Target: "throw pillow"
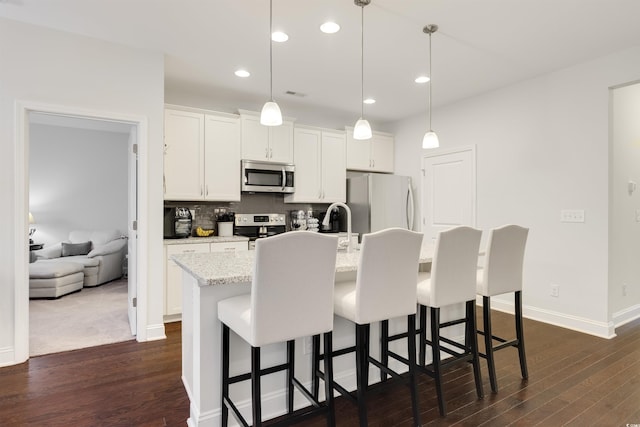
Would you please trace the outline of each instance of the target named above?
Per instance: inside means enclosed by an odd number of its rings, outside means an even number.
[[[87,255],[91,250],[92,245],[91,241],[80,243],[70,243],[62,242],[62,252],[61,256],[63,257],[68,256]]]

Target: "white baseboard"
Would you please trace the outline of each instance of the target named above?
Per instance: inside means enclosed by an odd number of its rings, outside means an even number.
[[[585,318],[525,305],[523,307],[523,316],[530,319],[577,331],[604,338],[610,339],[616,336],[614,322],[599,322]],[[514,304],[511,302],[505,302],[498,299],[491,299],[491,308],[500,311],[512,314],[514,313]]]
[[[164,323],[153,325],[148,325],[146,329],[146,341],[152,341],[157,340],[166,339]]]
[[[640,304],[638,304],[617,312],[613,314],[612,318],[614,324],[616,328],[639,318],[640,318]]]
[[[0,348],[0,367],[15,365],[16,364],[15,357],[15,352],[13,347],[7,347],[3,348]]]

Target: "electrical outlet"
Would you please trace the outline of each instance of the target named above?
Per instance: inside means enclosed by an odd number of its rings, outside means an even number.
[[[585,223],[585,211],[580,209],[571,210],[563,209],[561,212],[561,222],[574,223]]]
[[[622,296],[627,296],[627,285],[628,284],[624,283],[622,285]]]
[[[312,337],[310,336],[303,338],[304,347],[303,350],[303,354],[307,355],[312,353]]]
[[[555,284],[551,284],[550,289],[550,295],[553,297],[559,297],[560,289],[560,285]]]

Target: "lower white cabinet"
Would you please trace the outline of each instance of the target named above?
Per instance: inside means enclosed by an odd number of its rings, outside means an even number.
[[[177,254],[196,253],[224,252],[248,250],[248,242],[244,241],[232,242],[198,243],[172,244],[164,246],[165,258],[165,265],[164,286],[165,290],[164,307],[164,311],[165,321],[172,321],[179,320],[182,310],[182,268],[177,265],[170,257]]]

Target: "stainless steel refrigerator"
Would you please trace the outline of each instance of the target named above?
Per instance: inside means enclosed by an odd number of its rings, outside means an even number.
[[[360,234],[360,241],[362,234],[373,232],[392,227],[397,227],[409,229],[413,229],[413,219],[414,203],[410,177],[396,175],[372,173],[369,173],[347,179],[347,204],[350,208],[352,213],[352,231]]]

